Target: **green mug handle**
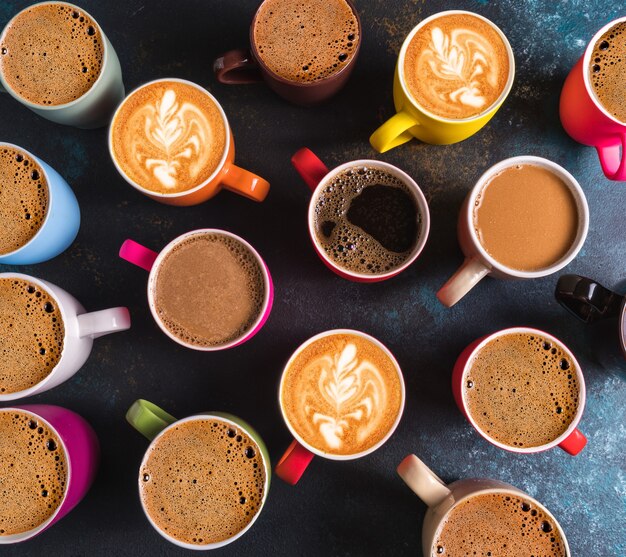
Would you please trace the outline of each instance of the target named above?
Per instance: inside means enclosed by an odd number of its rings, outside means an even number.
[[[153,403],[143,399],[139,399],[132,404],[126,414],[126,419],[133,427],[151,441],[164,429],[178,420],[166,412]]]

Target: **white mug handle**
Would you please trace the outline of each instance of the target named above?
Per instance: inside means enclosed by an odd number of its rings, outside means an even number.
[[[457,271],[437,293],[437,297],[441,303],[448,307],[450,307],[455,304],[463,297],[483,278],[490,272],[490,269],[483,264],[480,260],[475,257],[468,257]]]
[[[434,507],[453,494],[446,484],[416,456],[412,453],[404,459],[397,468],[397,472],[410,489],[429,507]]]
[[[127,307],[117,307],[104,310],[86,313],[77,316],[79,331],[79,337],[86,337],[97,338],[111,333],[123,331],[129,329],[131,325],[130,315]]]

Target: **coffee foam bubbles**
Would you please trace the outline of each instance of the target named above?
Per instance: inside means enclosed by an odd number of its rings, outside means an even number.
[[[4,145],[0,145],[0,254],[7,254],[20,248],[33,238],[41,228],[47,214],[49,199],[48,185],[40,165],[25,151]]]
[[[58,437],[47,425],[36,416],[21,411],[7,410],[0,410],[0,495],[0,537],[26,532],[39,526],[53,515],[62,502],[67,485],[67,466],[66,457]]]
[[[266,471],[259,445],[241,428],[216,418],[206,418],[183,422],[167,430],[151,448],[139,473],[139,483],[141,499],[149,515],[161,530],[178,540],[186,543],[200,545],[219,542],[231,538],[247,526],[261,509],[265,494]]]
[[[130,95],[118,110],[111,127],[111,137],[114,156],[123,172],[133,181],[142,187],[158,193],[177,193],[191,189],[205,182],[218,167],[226,146],[226,126],[218,105],[203,91],[186,83],[171,81],[161,81],[144,86]]]
[[[17,278],[0,278],[0,394],[6,394],[20,392],[37,384],[47,377],[58,363],[62,355],[64,336],[64,326],[60,311],[56,302],[48,292],[33,283]]]

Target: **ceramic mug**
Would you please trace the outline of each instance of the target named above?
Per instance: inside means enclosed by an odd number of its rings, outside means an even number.
[[[64,333],[62,354],[60,359],[56,365],[44,379],[35,385],[19,392],[0,394],[0,403],[35,395],[51,389],[66,381],[76,374],[88,358],[92,349],[94,339],[112,333],[128,330],[131,324],[129,310],[125,307],[118,307],[92,312],[86,312],[85,308],[71,295],[59,287],[46,281],[28,275],[16,273],[0,273],[0,279],[17,279],[26,281],[47,292],[56,303],[62,317]]]
[[[40,4],[61,4],[87,14],[98,28],[102,39],[104,49],[100,74],[89,90],[80,97],[71,102],[59,105],[50,105],[36,104],[27,100],[11,89],[0,71],[0,92],[7,92],[25,106],[37,114],[54,122],[86,129],[97,128],[107,125],[113,112],[119,103],[124,97],[124,88],[120,63],[114,48],[94,18],[81,8],[70,3],[53,1]],[[4,34],[11,25],[11,19],[0,35],[0,43]]]
[[[425,503],[428,508],[424,520],[422,530],[422,548],[424,557],[436,557],[441,554],[435,546],[438,534],[453,510],[460,504],[475,496],[495,493],[500,494],[504,493],[513,497],[522,497],[536,507],[542,510],[558,530],[564,546],[565,554],[570,557],[569,546],[564,531],[556,519],[546,507],[519,489],[503,482],[490,479],[465,479],[446,484],[416,456],[411,454],[406,457],[397,468],[397,472],[410,489]]]
[[[483,278],[488,275],[502,279],[530,279],[542,277],[555,273],[571,262],[576,256],[585,242],[589,225],[589,210],[585,195],[579,183],[566,169],[555,163],[543,158],[532,156],[518,156],[501,161],[490,168],[482,175],[467,196],[462,206],[458,221],[458,239],[465,258],[464,263],[437,293],[437,298],[447,307],[454,305],[463,297]],[[522,271],[508,267],[494,259],[481,244],[474,225],[473,213],[477,198],[491,178],[506,168],[524,164],[530,164],[544,168],[554,173],[569,187],[577,205],[579,221],[577,235],[575,240],[567,253],[558,261],[546,268],[534,271]]]
[[[213,197],[224,188],[254,201],[263,201],[269,192],[270,184],[262,178],[234,164],[235,152],[234,137],[224,110],[215,97],[204,88],[192,82],[183,79],[173,78],[162,78],[144,84],[130,93],[118,107],[112,119],[108,135],[109,152],[113,163],[124,180],[140,192],[154,200],[165,204],[179,206],[187,206],[199,204]],[[160,193],[147,188],[136,182],[126,174],[116,159],[113,146],[113,137],[114,123],[125,102],[144,88],[160,82],[177,82],[193,87],[211,99],[221,115],[226,132],[224,150],[218,165],[214,172],[200,184],[186,190],[174,193]]]
[[[350,6],[357,20],[360,38],[353,56],[349,62],[340,70],[325,78],[310,82],[302,82],[292,81],[280,76],[269,68],[263,61],[259,53],[254,36],[255,25],[260,11],[261,5],[257,10],[250,27],[250,49],[237,49],[226,52],[215,60],[213,66],[214,72],[219,82],[229,85],[247,84],[265,81],[270,88],[283,98],[295,104],[307,106],[317,104],[326,100],[336,94],[346,83],[355,66],[362,39],[362,30],[360,20],[356,10],[351,0],[345,0]]]
[[[268,495],[271,476],[271,470],[269,454],[261,437],[250,425],[240,418],[227,413],[211,411],[198,413],[183,419],[177,419],[152,403],[140,398],[129,409],[126,416],[128,422],[151,442],[143,458],[140,470],[143,468],[152,448],[159,440],[165,432],[187,422],[216,418],[223,422],[229,423],[245,431],[256,443],[260,449],[265,471],[265,482],[261,504],[252,520],[241,530],[231,537],[219,542],[204,544],[190,544],[177,539],[161,529],[155,522],[150,515],[141,496],[140,498],[145,516],[154,529],[168,541],[180,547],[193,550],[209,550],[223,547],[233,542],[242,536],[249,530],[260,515]]]
[[[40,263],[55,257],[64,251],[72,244],[78,233],[80,225],[80,210],[76,197],[67,182],[53,168],[31,153],[16,145],[0,141],[0,150],[5,147],[21,150],[37,162],[43,171],[48,190],[48,203],[47,210],[44,220],[36,234],[25,244],[11,252],[0,255],[0,264],[20,265]]]
[[[393,165],[381,161],[371,160],[358,160],[345,163],[331,170],[311,151],[307,148],[302,148],[294,154],[291,160],[293,165],[313,193],[309,206],[308,215],[308,225],[309,233],[314,249],[326,266],[338,275],[352,281],[366,283],[378,282],[394,277],[406,269],[415,261],[422,251],[426,243],[430,227],[430,216],[427,202],[420,188],[410,176]],[[380,169],[400,179],[411,191],[416,204],[419,217],[418,227],[419,231],[417,241],[411,254],[402,265],[390,271],[377,274],[367,274],[348,270],[341,267],[328,257],[316,238],[315,227],[315,213],[317,196],[327,184],[342,172],[356,166],[365,166],[369,168]]]
[[[460,10],[452,10],[437,13],[425,19],[410,32],[402,45],[394,73],[393,94],[396,114],[379,127],[370,137],[370,142],[373,148],[381,153],[403,144],[414,138],[429,144],[451,144],[467,139],[485,126],[498,110],[510,92],[514,80],[515,64],[513,53],[507,38],[495,24],[482,16],[474,13]],[[508,54],[509,66],[509,74],[505,87],[497,100],[479,115],[467,118],[455,119],[438,116],[420,105],[410,93],[403,75],[404,62],[407,50],[413,38],[423,26],[443,16],[455,14],[467,14],[483,20],[496,31],[504,43]]]
[[[225,230],[215,229],[198,229],[184,234],[174,239],[158,253],[129,239],[124,242],[120,249],[119,256],[123,259],[149,272],[147,292],[149,306],[154,319],[164,333],[174,341],[188,348],[204,351],[218,351],[241,345],[255,336],[261,329],[269,317],[272,308],[274,296],[274,288],[269,269],[257,251],[247,242],[242,238]],[[253,324],[239,337],[227,343],[214,346],[200,346],[188,343],[172,334],[163,323],[156,308],[155,297],[155,284],[160,266],[166,256],[178,245],[194,234],[206,234],[204,233],[221,235],[232,238],[247,247],[249,251],[256,259],[263,273],[264,281],[264,298],[261,311]]]
[[[53,514],[45,522],[30,530],[22,533],[9,535],[0,535],[0,545],[18,543],[31,539],[51,527],[72,510],[86,495],[95,477],[98,467],[100,452],[100,448],[97,436],[91,426],[79,415],[62,407],[50,405],[36,404],[1,408],[0,412],[20,411],[32,415],[32,419],[36,422],[42,422],[54,433],[61,442],[61,449],[65,455],[67,464],[67,483],[62,501]]]
[[[476,431],[486,440],[499,448],[512,452],[526,454],[541,452],[558,446],[572,456],[577,455],[586,445],[587,439],[578,428],[579,423],[582,418],[586,399],[586,393],[585,382],[581,367],[572,352],[557,338],[543,331],[527,327],[516,327],[501,330],[478,339],[471,343],[462,351],[454,365],[452,380],[452,390],[457,406]],[[481,349],[501,336],[514,333],[533,334],[548,339],[551,343],[560,347],[572,364],[571,368],[576,374],[579,387],[579,396],[577,412],[566,430],[555,439],[541,446],[523,447],[505,444],[493,438],[483,431],[472,416],[464,392],[468,374],[471,368],[474,358]]]
[[[565,130],[576,142],[595,147],[605,176],[612,180],[626,181],[626,123],[618,120],[604,108],[596,96],[590,83],[588,71],[595,44],[605,32],[616,24],[626,21],[626,17],[621,17],[608,23],[597,32],[587,46],[584,52],[567,77],[560,96],[560,119]]]

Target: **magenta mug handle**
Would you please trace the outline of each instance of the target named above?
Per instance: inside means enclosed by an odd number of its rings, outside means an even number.
[[[151,250],[132,240],[126,239],[119,250],[119,256],[123,259],[140,267],[149,272],[150,272],[157,257],[158,257],[158,253]]]
[[[620,135],[620,142],[616,144],[596,147],[602,168],[606,177],[612,180],[621,181],[626,181],[626,132]]]

